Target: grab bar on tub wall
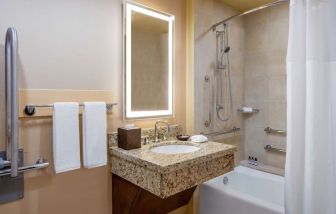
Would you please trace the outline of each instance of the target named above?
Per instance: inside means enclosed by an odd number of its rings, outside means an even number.
[[[200,134],[202,134],[208,136],[213,136],[225,134],[234,133],[240,131],[240,128],[234,126],[232,129],[219,132],[205,133],[201,132]]]
[[[274,147],[270,145],[267,145],[263,148],[267,151],[274,152],[286,153],[286,150],[284,149],[279,149],[281,148]]]
[[[288,133],[284,130],[282,130],[274,129],[270,127],[267,127],[263,130],[268,134],[278,134],[285,135]]]
[[[208,82],[209,88],[209,95],[208,93],[209,99],[208,97],[209,101],[209,106],[208,121],[207,119],[204,123],[205,127],[207,127],[211,126],[212,122],[212,110],[213,96],[211,80],[211,77],[209,75],[205,75],[205,78],[204,79],[207,84]]]

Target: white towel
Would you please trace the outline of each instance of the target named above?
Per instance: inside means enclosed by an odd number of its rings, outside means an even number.
[[[53,118],[53,148],[54,164],[55,172],[58,173],[64,172],[80,168],[80,156],[79,133],[79,107],[78,103],[54,103]]]
[[[107,165],[107,147],[106,114],[106,103],[102,102],[84,102],[83,123],[83,159],[85,168],[92,168]]]

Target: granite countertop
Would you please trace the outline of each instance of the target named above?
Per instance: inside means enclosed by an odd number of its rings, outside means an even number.
[[[153,143],[146,145],[142,145],[140,149],[126,150],[114,146],[110,147],[111,161],[111,169],[112,173],[158,196],[162,198],[166,198],[173,195],[198,185],[206,181],[232,170],[234,166],[234,152],[237,150],[235,146],[215,142],[195,143],[182,141],[172,140],[159,143]],[[156,153],[150,150],[154,147],[169,144],[191,145],[201,148],[198,150],[190,153],[174,154],[168,154]]]
[[[115,146],[110,147],[110,155],[121,158],[140,166],[146,167],[147,169],[155,171],[161,173],[167,173],[191,166],[199,163],[203,163],[209,160],[224,156],[228,154],[231,154],[237,150],[235,146],[214,142],[197,143],[193,143],[188,141],[179,141],[173,140],[169,141],[144,145],[140,149],[126,150],[122,149]],[[166,145],[169,144],[191,145],[201,148],[194,152],[178,154],[168,154],[156,153],[150,150],[151,148],[162,145]]]

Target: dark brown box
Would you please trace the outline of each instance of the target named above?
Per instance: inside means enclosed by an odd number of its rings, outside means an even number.
[[[141,128],[118,128],[118,147],[127,150],[140,148],[141,146]]]

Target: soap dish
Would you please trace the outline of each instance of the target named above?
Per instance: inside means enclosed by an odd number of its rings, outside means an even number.
[[[189,135],[178,135],[175,137],[179,140],[183,141],[187,141],[190,137]]]
[[[257,113],[261,110],[250,107],[243,107],[239,109],[238,108],[238,112],[246,114]]]

